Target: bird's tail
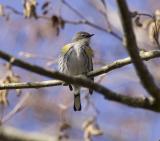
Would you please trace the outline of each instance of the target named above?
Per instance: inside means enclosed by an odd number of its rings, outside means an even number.
[[[90,96],[91,95],[93,94],[93,89],[89,89]],[[90,78],[90,80],[94,82],[94,78]]]
[[[81,111],[81,104],[80,97],[80,93],[76,93],[78,94],[74,94],[74,108],[73,106],[74,110],[75,111]]]

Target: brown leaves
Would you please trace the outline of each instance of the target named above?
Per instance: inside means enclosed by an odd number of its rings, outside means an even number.
[[[136,17],[135,20],[135,22],[136,26],[141,27],[143,26],[141,22],[140,21],[140,17]]]
[[[64,20],[60,17],[55,15],[54,14],[51,18],[52,25],[55,29],[56,27],[57,35],[58,37],[60,29],[63,29],[65,25],[65,24]]]
[[[49,10],[49,7],[50,3],[51,2],[48,1],[44,2],[44,3],[41,8],[42,10],[43,15],[44,15],[48,14]]]
[[[157,9],[154,14],[153,16],[148,14],[142,13],[138,13],[137,11],[133,12],[131,12],[131,17],[134,18],[135,18],[134,21],[136,25],[136,26],[141,27],[142,27],[148,31],[148,36],[151,42],[158,45],[159,48],[160,46],[159,40],[160,26],[160,10],[158,9]],[[140,21],[142,16],[145,17],[146,17],[148,18],[142,21]]]
[[[1,84],[16,83],[20,81],[20,77],[17,75],[15,75],[11,68],[11,64],[7,64],[6,67],[7,67],[7,71],[5,77],[4,78],[0,80],[0,84]],[[8,100],[7,95],[8,97],[8,91],[10,90],[0,90],[0,104],[2,104],[6,106],[7,104],[8,106]],[[20,90],[18,89],[16,89],[17,94],[20,94]]]
[[[136,23],[136,26],[141,27],[142,27],[142,24],[140,20],[141,20],[138,12],[137,11],[131,12],[130,13],[131,18],[135,19],[134,20],[135,25]]]
[[[19,16],[24,16],[24,17],[29,19],[33,18],[38,19],[43,19],[41,20],[37,20],[38,24],[35,21],[32,22],[32,24],[36,24],[35,32],[37,32],[35,36],[39,36],[40,37],[46,34],[50,36],[51,35],[53,39],[53,35],[59,35],[60,29],[63,29],[65,25],[65,20],[60,16],[56,16],[58,15],[53,14],[52,5],[51,1],[45,1],[40,8],[42,13],[42,14],[37,13],[36,10],[38,7],[39,9],[38,5],[37,0],[23,0],[23,12],[22,12],[11,6],[5,5],[7,6],[0,4],[0,16],[2,16],[6,18],[6,20],[8,20],[10,19],[10,15],[13,13]],[[45,29],[46,27],[45,31],[41,30],[41,24]],[[43,21],[45,22],[38,22],[40,21],[44,20]],[[36,31],[36,29],[37,29],[39,30]]]
[[[0,16],[4,16],[5,15],[4,8],[4,7],[1,3],[0,6]]]
[[[36,9],[37,4],[36,0],[24,0],[24,16],[27,18],[33,18],[31,17],[37,18]]]
[[[7,100],[8,91],[6,90],[1,90],[0,93],[0,104],[5,105],[5,106],[8,105],[8,98]]]
[[[64,140],[69,138],[69,136],[67,132],[67,129],[70,129],[71,127],[72,126],[65,122],[62,122],[59,127],[58,141],[60,141],[64,139]]]
[[[149,38],[151,41],[151,42],[159,44],[159,40],[160,26],[160,10],[156,10],[155,13],[154,17],[152,17],[154,18],[147,23],[149,24],[145,26],[149,28],[148,29]]]
[[[83,125],[84,133],[84,137],[85,141],[92,141],[92,137],[94,136],[98,136],[103,134],[102,130],[100,129],[98,124],[97,123],[96,119],[95,118],[91,118],[93,119],[86,120]]]
[[[41,8],[43,10],[47,8],[49,6],[50,2],[49,3],[48,1],[44,3]]]

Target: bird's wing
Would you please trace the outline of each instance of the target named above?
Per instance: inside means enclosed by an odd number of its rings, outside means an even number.
[[[89,71],[92,71],[93,69],[93,65],[92,58],[94,57],[94,53],[91,47],[87,46],[86,48],[85,46],[85,51],[88,57],[88,67]]]
[[[94,53],[91,47],[85,47],[85,51],[89,57],[92,57],[90,58],[94,57]]]
[[[63,47],[61,50],[61,55],[59,57],[58,61],[58,65],[59,71],[65,73],[66,71],[66,69],[67,65],[66,67],[67,63],[66,65],[67,58],[65,57],[68,57],[68,54],[70,50],[73,46],[71,43],[69,44],[67,44],[64,46]]]
[[[93,70],[93,63],[92,58],[94,57],[94,53],[91,47],[87,46],[85,49],[85,51],[88,57],[88,70],[91,71]],[[89,93],[92,94],[93,92],[93,90],[91,89],[89,89]],[[94,78],[92,77],[88,79],[92,79],[90,80],[94,81]]]

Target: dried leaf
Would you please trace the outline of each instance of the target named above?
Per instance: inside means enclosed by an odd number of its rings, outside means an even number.
[[[91,118],[93,119],[90,119],[84,122],[83,126],[84,132],[84,137],[85,141],[92,141],[92,136],[98,136],[103,134],[102,130],[100,129],[97,123],[95,118]]]
[[[135,18],[138,14],[138,12],[136,11],[132,12],[130,12],[130,14],[131,18]]]
[[[71,127],[68,123],[64,122],[62,124],[61,122],[59,129],[58,140],[67,139],[69,138],[69,135],[67,133],[67,129],[71,128]]]
[[[18,75],[16,75],[12,72],[14,71],[9,71],[8,76],[7,75],[6,80],[8,80],[7,84],[8,83],[16,83],[20,82],[20,76]],[[19,96],[21,93],[22,92],[21,89],[16,89],[17,96]]]
[[[7,106],[9,104],[7,96],[8,96],[8,90],[1,90],[0,93],[0,104]]]
[[[1,3],[0,6],[0,16],[4,16],[5,15],[4,8],[4,7]]]
[[[152,19],[147,19],[143,21],[143,27],[144,29],[148,29],[150,25],[153,21]]]
[[[59,29],[64,27],[64,21],[59,17],[55,15],[53,15],[51,19],[52,23],[52,25],[55,29],[56,27],[56,35],[58,36],[60,31],[61,30]]]
[[[51,18],[52,23],[53,27],[57,26],[59,23],[59,17],[55,15],[54,14]]]
[[[140,21],[140,17],[136,17],[135,19],[135,23],[138,27],[142,27],[143,25]]]
[[[156,10],[155,11],[155,16],[156,20],[160,20],[160,10],[158,9]]]
[[[48,14],[48,10],[44,10],[42,14],[44,15]]]
[[[61,18],[60,19],[60,25],[63,30],[65,26],[65,21]]]
[[[156,40],[157,42],[159,38],[160,26],[160,21],[156,21],[155,23],[153,20],[152,24],[151,22],[148,28],[148,34],[150,41],[154,43]]]
[[[11,64],[9,63],[7,63],[6,67],[8,71],[7,70],[6,75],[1,81],[0,79],[0,84],[1,84],[16,83],[20,81],[20,76],[14,74],[12,70]],[[0,93],[0,104],[7,105],[8,105],[9,101],[8,103],[8,96],[7,98],[8,94],[8,90],[1,90]],[[17,94],[19,95],[21,92],[21,90],[17,89],[16,90]]]
[[[69,128],[71,128],[71,127],[68,123],[64,122],[60,125],[60,131],[63,131]]]
[[[160,27],[160,10],[157,9],[155,12],[154,16],[152,17],[154,18],[150,18],[143,21],[143,28],[147,30],[148,30],[148,36],[151,42],[159,45],[159,41]]]
[[[24,0],[24,16],[27,18],[31,18],[32,17],[37,18],[36,9],[37,4],[36,0]]]
[[[44,3],[41,8],[43,10],[47,8],[49,6],[50,2],[48,1]]]

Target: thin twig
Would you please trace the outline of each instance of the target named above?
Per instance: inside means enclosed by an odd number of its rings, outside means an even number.
[[[47,74],[46,76],[50,76],[53,78],[58,79],[63,81],[54,80],[39,82],[18,83],[13,83],[6,85],[1,85],[1,88],[4,89],[4,87],[7,87],[11,89],[20,88],[38,88],[42,87],[53,86],[62,84],[62,81],[73,84],[77,84],[82,86],[84,87],[91,88],[96,91],[100,93],[102,95],[107,99],[114,101],[119,102],[126,105],[134,107],[142,108],[151,110],[159,112],[160,110],[160,108],[155,106],[155,102],[147,98],[140,97],[136,97],[134,98],[129,96],[125,96],[121,94],[118,94],[98,84],[78,76],[78,77],[69,76],[62,74],[58,72],[48,71],[44,69],[45,70],[44,73],[43,72],[41,67],[34,66],[30,64],[31,65],[29,65],[25,62],[18,60],[19,64],[18,62],[18,66],[23,68],[24,67],[23,65],[26,64],[25,69],[29,66],[30,67],[26,70],[29,70],[35,72],[39,73],[39,72],[38,72],[34,70],[40,69],[40,73],[41,74]],[[88,75],[91,76],[99,75],[121,67],[130,63],[131,63],[131,59],[129,58],[124,58],[126,59],[119,60],[114,62],[114,63],[107,66],[100,68],[102,69],[101,72],[98,70],[89,73]],[[152,51],[148,52],[142,52],[141,54],[142,58],[147,60],[152,58],[160,56],[160,51]],[[17,65],[16,59],[15,60],[14,58],[13,65]],[[21,63],[23,64],[22,67],[19,63]],[[1,55],[0,55],[1,58],[3,56]]]
[[[105,33],[110,33],[111,35],[115,37],[119,40],[122,41],[122,38],[117,34],[111,30],[110,31],[110,27],[109,29],[104,28],[101,26],[95,24],[90,21],[86,18],[78,11],[73,7],[72,8],[72,4],[71,6],[67,1],[63,0],[61,0],[63,3],[64,4],[69,8],[75,13],[78,14],[76,15],[80,17],[83,19],[77,22],[71,22],[73,21],[68,22],[70,21],[67,22],[67,20],[63,20],[67,23],[69,23],[72,24],[70,23],[75,24],[85,24],[100,30],[103,31],[107,32]]]
[[[108,29],[101,27],[103,26],[99,26],[95,24],[94,24],[91,22],[87,20],[72,21],[70,20],[64,19],[64,22],[70,24],[77,25],[81,24],[85,24],[99,30],[104,32],[107,33],[111,34],[113,36],[117,38],[115,39],[119,39],[117,40],[122,41],[122,37],[121,37],[113,31],[107,30]]]
[[[137,73],[140,79],[142,84],[146,90],[147,90],[149,94],[153,96],[156,100],[160,100],[160,90],[154,81],[153,77],[152,76],[145,65],[142,61],[139,55],[138,49],[135,36],[133,30],[131,19],[129,11],[127,4],[125,0],[117,0],[118,7],[120,12],[122,24],[124,32],[125,38],[124,43],[129,54],[130,55],[134,65]]]
[[[10,10],[15,14],[22,16],[23,16],[23,13],[10,6],[6,5],[8,6],[5,6],[5,8]]]
[[[91,2],[91,6],[92,4],[96,9],[97,11],[101,13],[103,17],[104,17],[108,27],[107,28],[110,33],[112,30],[112,28],[110,22],[108,18],[108,14],[107,11],[108,13],[107,9],[107,5],[105,0],[100,0],[99,3],[100,1],[103,5],[105,9],[105,11],[101,10],[101,8],[98,8],[95,6],[96,5]]]
[[[26,62],[16,58],[4,52],[0,51],[0,58],[1,58],[9,62],[13,57],[15,59],[12,61],[12,65],[17,66],[19,67],[27,70],[38,74],[44,76],[52,78],[54,78],[54,72],[43,68],[39,66],[33,65],[30,64]],[[1,90],[6,89],[14,89],[31,88],[37,88],[54,86],[61,85],[62,83],[62,81],[56,80],[48,80],[50,81],[37,82],[33,82],[15,83],[5,84],[1,84],[0,87]],[[126,57],[128,58],[120,59],[110,64],[104,66],[96,70],[92,71],[87,74],[90,77],[95,77],[109,72],[127,65],[131,63],[132,63],[130,57]],[[160,51],[158,50],[151,50],[153,51],[143,52],[140,53],[141,59],[146,60],[146,61],[155,58],[160,57]]]
[[[145,13],[138,13],[135,15],[148,17],[153,19],[153,16],[149,14]]]
[[[82,14],[73,7],[66,1],[65,0],[61,0],[61,2],[74,12],[76,15],[85,20],[87,20]]]
[[[31,94],[27,94],[23,95],[23,96],[13,109],[6,115],[3,117],[2,121],[3,125],[5,121],[6,122],[10,119],[17,113],[21,111],[23,111],[21,110],[25,107],[25,103],[28,98],[30,95]]]
[[[54,78],[54,72],[52,71],[50,71],[39,66],[33,65],[30,64],[26,62],[19,59],[15,58],[12,56],[1,51],[0,52],[0,58],[1,58],[7,61],[11,60],[11,58],[14,58],[14,60],[11,64],[19,67],[30,71],[47,77]],[[0,86],[0,90],[7,89],[14,89],[31,88],[37,88],[54,86],[61,85],[62,83],[62,81],[56,80],[47,80],[49,81],[35,82],[31,82],[17,83],[1,84]],[[127,57],[127,58],[117,60],[110,64],[104,66],[88,73],[87,76],[91,77],[95,77],[109,72],[127,65],[131,63],[133,63],[132,62],[130,58],[131,57]],[[158,50],[151,50],[153,51],[143,52],[140,53],[141,59],[146,60],[146,61],[155,58],[160,57],[160,51]]]
[[[83,16],[83,20],[76,21],[72,21],[66,20],[61,17],[64,22],[64,23],[76,25],[81,24],[85,24],[99,30],[104,32],[109,33],[116,38],[121,41],[122,41],[122,39],[119,35],[114,32],[110,30],[108,30],[91,22],[85,18],[84,17],[84,16],[80,14],[79,12],[79,14],[77,13],[79,16],[81,15],[82,18]],[[8,9],[11,10],[14,14],[18,15],[23,16],[23,13],[10,6],[4,6]],[[51,20],[51,17],[47,17],[42,15],[37,15],[37,19],[38,18],[46,20]]]

